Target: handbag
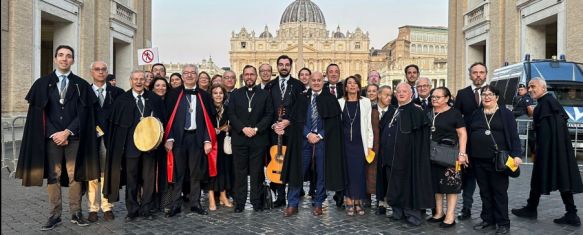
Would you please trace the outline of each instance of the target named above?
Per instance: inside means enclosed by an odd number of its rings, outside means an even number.
[[[447,167],[451,167],[455,166],[458,154],[459,154],[459,148],[455,145],[449,145],[437,142],[432,140],[430,143],[430,160],[434,163],[441,166]]]
[[[499,150],[498,146],[493,137],[493,133],[492,133],[488,136],[490,136],[495,148],[494,167],[497,172],[501,172],[505,171],[507,167],[506,163],[509,157],[509,152],[505,150]]]
[[[225,154],[230,155],[232,154],[232,150],[231,137],[229,134],[228,130],[224,139],[223,148],[223,150]]]
[[[262,201],[263,209],[272,209],[273,207],[273,197],[272,192],[269,185],[265,182],[264,182],[261,187],[260,196],[262,197],[260,197]]]

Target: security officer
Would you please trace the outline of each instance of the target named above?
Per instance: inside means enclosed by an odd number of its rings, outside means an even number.
[[[512,110],[514,114],[515,118],[522,116],[527,114],[527,107],[531,105],[533,105],[533,100],[527,93],[527,89],[525,85],[523,84],[519,84],[518,93],[513,99],[513,108]]]

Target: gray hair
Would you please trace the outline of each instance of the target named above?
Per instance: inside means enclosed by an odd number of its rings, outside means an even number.
[[[387,85],[384,85],[380,87],[378,91],[379,91],[380,94],[384,89],[392,90],[391,86]]]
[[[96,63],[98,63],[99,62],[104,64],[107,70],[108,68],[108,64],[106,62],[102,61],[95,61],[91,63],[90,66],[90,70],[92,70],[95,64]]]
[[[395,88],[396,91],[400,86],[404,86],[406,85],[409,91],[412,93],[411,86],[406,82],[400,82]]]
[[[419,77],[415,83],[416,87],[418,85],[421,80],[426,80],[431,87],[431,82],[429,78],[427,77]]]
[[[130,75],[130,79],[131,79],[135,76],[133,75],[136,74],[141,73],[145,78],[145,74],[143,70],[136,69],[136,70],[131,71]]]
[[[543,87],[546,92],[547,88],[547,84],[545,80],[543,78],[539,77],[534,77],[534,79],[533,77],[529,83],[535,81],[539,82],[542,87]]]
[[[184,72],[184,69],[189,67],[194,68],[194,72],[198,75],[198,67],[196,65],[192,64],[188,64],[184,65],[182,72]]]

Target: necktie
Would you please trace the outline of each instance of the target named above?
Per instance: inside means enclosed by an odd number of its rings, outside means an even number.
[[[381,114],[380,118],[382,118],[386,112],[384,109],[382,112],[381,110]]]
[[[99,88],[97,89],[98,93],[98,97],[100,106],[103,107],[105,96],[104,98],[103,92],[103,88]]]
[[[311,107],[312,110],[311,115],[311,122],[312,126],[311,130],[314,132],[317,132],[317,123],[319,114],[318,113],[316,99],[318,95],[317,94],[313,94],[312,96]]]
[[[427,101],[424,99],[421,100],[421,105],[424,110],[427,108]]]
[[[284,79],[282,79],[280,89],[281,87],[281,91],[282,97],[284,96],[286,87],[286,80]]]
[[[330,86],[331,92],[332,95],[336,96],[336,88],[335,90],[336,86]]]
[[[480,104],[480,98],[479,89],[481,88],[475,88],[474,90],[474,94],[475,98],[474,96],[477,105],[479,106]]]
[[[411,86],[412,92],[412,96],[413,100],[415,98],[417,98],[417,92],[415,86]]]
[[[144,104],[142,100],[142,96],[140,95],[138,95],[137,98],[138,99],[137,104],[139,110],[143,117],[144,109]]]
[[[67,77],[65,75],[61,75],[62,80],[61,78],[60,93],[60,98],[63,99],[65,98],[66,90],[67,81]]]

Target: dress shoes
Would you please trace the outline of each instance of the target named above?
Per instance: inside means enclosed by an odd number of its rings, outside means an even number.
[[[536,209],[532,209],[527,206],[524,207],[519,209],[513,209],[512,208],[511,213],[519,217],[531,219],[536,219],[537,217],[537,211]]]
[[[378,206],[377,210],[375,212],[376,215],[385,215],[386,213],[386,208],[383,206]]]
[[[106,221],[112,221],[116,218],[115,217],[112,211],[108,211],[104,212],[103,220],[104,219]]]
[[[508,234],[510,229],[510,226],[499,226],[496,231],[495,234]]]
[[[50,217],[46,223],[41,227],[41,231],[46,231],[54,229],[57,225],[61,223],[62,221],[60,217],[54,218],[55,217]]]
[[[294,207],[287,207],[284,211],[284,217],[289,217],[298,213],[298,208]]]
[[[441,215],[443,216],[439,218],[429,217],[431,218],[427,219],[427,222],[432,223],[439,223],[444,221],[445,219],[445,215]]]
[[[450,228],[455,226],[456,224],[455,220],[450,224],[443,222],[442,221],[439,225],[440,228]]]
[[[576,213],[566,213],[563,217],[556,219],[553,220],[554,223],[559,224],[564,224],[573,226],[577,227],[581,226],[581,222],[579,217],[578,217]]]
[[[458,219],[460,220],[464,220],[472,218],[471,217],[471,209],[467,208],[463,208],[461,211],[460,215],[458,215]]]
[[[479,231],[483,231],[491,229],[495,229],[496,227],[496,225],[492,223],[489,223],[485,221],[482,221],[482,222],[478,224],[473,226],[473,229]]]
[[[89,212],[89,214],[87,220],[92,223],[96,222],[98,221],[98,217],[97,212]]]
[[[280,199],[276,200],[273,204],[273,207],[276,208],[278,208],[286,205],[286,203],[284,199]]]
[[[125,221],[126,223],[128,222],[132,222],[136,220],[137,219],[137,215],[129,214],[125,217]]]
[[[322,207],[321,206],[317,206],[313,208],[312,213],[315,216],[321,216],[323,213]]]
[[[254,211],[257,212],[262,212],[263,211],[263,207],[261,206],[253,206]]]
[[[176,207],[178,208],[171,209],[167,211],[166,210],[165,217],[170,218],[168,217],[173,217],[178,214],[181,213],[181,207]]]
[[[204,209],[200,207],[199,207],[194,206],[190,208],[191,212],[198,213],[196,214],[203,215],[208,215],[208,211],[207,211]]]
[[[234,212],[235,213],[241,213],[245,210],[244,209],[243,207],[236,206],[238,207],[235,207]]]

